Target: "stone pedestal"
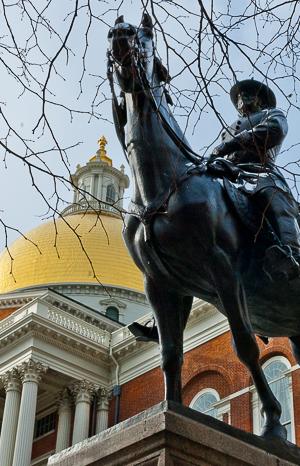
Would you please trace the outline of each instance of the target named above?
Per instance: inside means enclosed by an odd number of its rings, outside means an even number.
[[[201,414],[177,404],[169,402],[163,402],[144,412],[70,448],[49,458],[48,466],[168,466],[285,466],[300,465],[300,450],[292,444],[288,445],[283,442],[272,440],[267,441],[251,434],[241,431],[208,416]]]

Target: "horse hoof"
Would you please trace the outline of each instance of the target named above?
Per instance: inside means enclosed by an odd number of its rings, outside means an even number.
[[[261,436],[265,439],[280,439],[284,441],[288,440],[287,439],[287,431],[285,427],[282,424],[278,423],[279,424],[265,426],[262,431]]]

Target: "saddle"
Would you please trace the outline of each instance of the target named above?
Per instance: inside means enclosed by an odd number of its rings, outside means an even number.
[[[245,172],[231,162],[222,158],[217,158],[211,163],[207,164],[207,172],[219,178],[223,184],[224,189],[231,206],[241,222],[254,237],[255,241],[259,238],[261,240],[267,245],[281,245],[279,240],[268,220],[258,208],[252,198],[244,188],[245,183],[247,183],[249,179],[249,174]]]
[[[256,234],[259,228],[266,227],[263,225],[267,222],[262,221],[261,214],[255,205],[250,196],[247,196],[243,191],[239,190],[236,184],[225,177],[223,177],[222,183],[228,199],[232,207],[239,219],[244,225],[248,229],[253,233]]]

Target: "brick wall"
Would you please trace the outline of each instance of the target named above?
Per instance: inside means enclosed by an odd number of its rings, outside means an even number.
[[[247,369],[240,363],[231,346],[231,332],[226,333],[213,339],[206,343],[186,353],[182,372],[183,388],[183,402],[187,407],[198,392],[206,387],[216,389],[222,399],[233,393],[251,386],[253,383]],[[163,375],[158,367],[123,385],[122,390],[120,412],[120,422],[146,409],[163,400],[164,394]],[[244,430],[253,431],[251,393],[247,392],[231,400],[231,424]],[[292,354],[288,339],[284,338],[270,339],[268,346],[258,339],[262,363],[273,356],[280,355],[285,356],[293,366],[296,362]],[[297,440],[300,445],[300,370],[292,372],[293,384],[295,421]],[[110,408],[109,425],[113,425],[114,407],[113,399]]]
[[[18,309],[20,308],[16,307],[12,307],[14,308],[2,309],[0,311],[0,320],[2,320],[9,316]]]
[[[37,440],[33,442],[32,455],[32,459],[34,459],[46,454],[47,453],[51,451],[55,450],[56,441],[56,437],[57,433],[53,432],[48,435],[46,435]]]

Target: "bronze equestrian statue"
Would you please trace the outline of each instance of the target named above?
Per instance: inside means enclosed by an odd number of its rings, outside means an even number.
[[[123,233],[126,244],[133,259],[144,275],[146,293],[157,323],[161,353],[161,366],[164,374],[166,399],[181,402],[181,370],[183,359],[183,334],[195,296],[213,304],[228,318],[237,355],[250,371],[260,399],[265,420],[262,436],[286,438],[286,428],[280,423],[281,407],[269,387],[259,363],[259,350],[254,334],[264,337],[286,336],[290,338],[296,359],[300,363],[300,298],[297,260],[299,249],[298,231],[294,219],[294,200],[279,196],[281,201],[271,203],[270,215],[262,212],[265,208],[263,192],[272,189],[289,196],[289,190],[280,172],[274,166],[275,158],[287,130],[284,116],[275,106],[270,88],[253,88],[251,105],[239,86],[232,90],[232,99],[245,115],[241,117],[239,126],[227,130],[222,145],[217,147],[207,166],[190,147],[170,110],[171,101],[164,84],[170,79],[167,71],[155,53],[152,19],[145,13],[140,28],[127,23],[120,16],[109,32],[108,73],[112,92],[113,114],[117,133],[132,171],[134,190]],[[271,135],[273,122],[280,122],[282,135],[262,141],[259,125],[269,126],[266,121],[272,112],[272,125],[267,130]],[[289,280],[270,280],[278,275],[274,264],[279,256],[283,266],[283,272]],[[251,196],[244,196],[250,185],[260,186],[266,181],[265,189],[255,189]],[[277,206],[286,213],[281,224],[277,218],[273,221]],[[261,121],[252,111],[256,95]],[[285,226],[292,223],[295,229],[285,236]],[[121,99],[116,98],[115,81],[121,89]],[[250,162],[245,159],[248,148],[253,157]],[[277,249],[265,257],[265,251],[272,251],[272,247]],[[247,140],[246,150],[242,140]],[[258,202],[251,202],[256,195]]]

